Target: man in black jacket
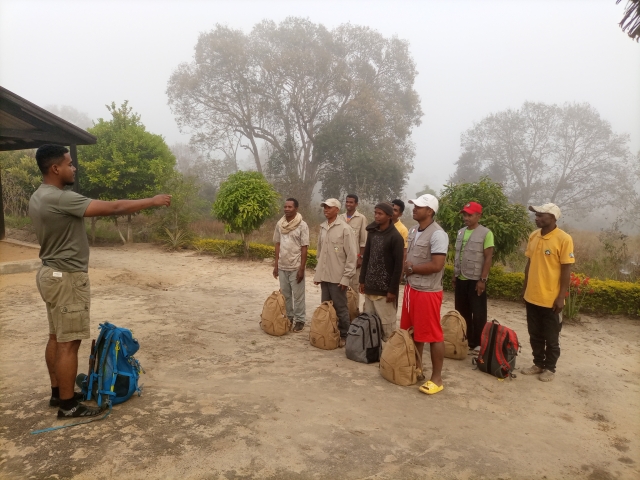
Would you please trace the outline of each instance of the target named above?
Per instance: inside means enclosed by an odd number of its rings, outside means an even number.
[[[360,293],[365,295],[364,313],[376,313],[380,319],[382,324],[382,340],[386,342],[396,327],[399,285],[403,269],[404,239],[392,223],[393,211],[393,205],[387,201],[375,205],[374,222],[367,226],[367,237],[359,280],[359,287]]]

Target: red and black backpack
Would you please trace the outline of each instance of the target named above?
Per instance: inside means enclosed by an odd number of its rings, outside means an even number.
[[[516,377],[513,373],[516,365],[516,358],[520,348],[517,335],[512,329],[501,325],[495,319],[491,323],[487,323],[483,330],[481,338],[481,348],[477,357],[474,361],[479,370],[499,378]]]

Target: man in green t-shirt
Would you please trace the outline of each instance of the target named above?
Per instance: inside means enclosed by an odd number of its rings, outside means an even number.
[[[73,185],[76,171],[67,148],[51,144],[41,146],[36,153],[37,164],[43,175],[43,182],[30,198],[29,212],[40,246],[40,258],[43,264],[36,276],[37,287],[46,306],[49,325],[49,338],[45,352],[45,358],[50,377],[52,393],[49,406],[59,407],[58,418],[91,417],[100,414],[100,409],[79,403],[83,395],[74,392],[74,384],[77,373],[79,348],[82,339],[90,339],[90,284],[88,275],[89,247],[83,217],[124,215],[131,214],[150,207],[170,206],[171,195],[158,195],[152,198],[137,200],[98,201],[87,198],[66,188]]]
[[[482,206],[476,202],[468,202],[461,211],[465,227],[458,231],[456,243],[453,283],[455,294],[455,308],[465,319],[467,326],[467,335],[470,349],[480,350],[481,335],[487,320],[487,300],[485,288],[491,266],[494,247],[494,237],[491,231],[479,223],[482,215]]]

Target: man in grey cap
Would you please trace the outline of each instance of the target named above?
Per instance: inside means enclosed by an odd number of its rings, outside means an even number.
[[[382,340],[386,342],[396,327],[399,286],[403,269],[404,249],[404,240],[401,234],[393,225],[394,206],[388,202],[381,202],[374,207],[374,222],[366,227],[368,232],[359,279],[359,292],[365,295],[364,308],[364,313],[377,314],[381,321],[382,327]]]
[[[350,284],[352,278],[355,274],[358,251],[353,232],[351,228],[344,219],[338,216],[341,205],[337,199],[331,198],[321,203],[326,221],[321,224],[317,248],[317,264],[314,279],[314,285],[321,284],[321,302],[332,300],[338,319],[338,324],[341,338],[339,347],[345,346],[347,333],[350,323],[346,291]]]
[[[552,203],[540,206],[529,206],[529,210],[535,213],[535,222],[538,229],[530,235],[525,254],[528,258],[525,270],[525,276],[522,295],[526,306],[527,325],[532,349],[534,365],[521,371],[524,375],[539,375],[539,380],[547,382],[554,379],[557,361],[560,355],[559,337],[562,326],[562,314],[566,293],[569,289],[571,265],[575,262],[572,237],[556,226],[561,214],[559,207]]]

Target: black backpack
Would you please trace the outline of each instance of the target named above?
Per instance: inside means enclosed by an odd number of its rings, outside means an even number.
[[[363,313],[353,320],[349,328],[346,340],[345,350],[347,358],[363,363],[372,363],[379,362],[382,348],[381,344],[382,326],[379,317],[375,314]]]
[[[515,377],[516,375],[512,373],[516,365],[516,357],[520,349],[517,334],[511,329],[501,325],[495,319],[491,323],[487,323],[483,330],[481,338],[481,348],[477,357],[473,361],[479,370],[483,372],[488,373],[499,378]]]

